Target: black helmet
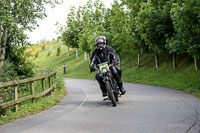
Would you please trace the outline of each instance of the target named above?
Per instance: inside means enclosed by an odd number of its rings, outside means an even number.
[[[106,37],[104,36],[100,36],[96,38],[95,41],[96,47],[100,49],[101,51],[104,47],[105,49],[106,43]],[[103,43],[104,44],[103,47],[99,47],[98,45],[99,43]]]

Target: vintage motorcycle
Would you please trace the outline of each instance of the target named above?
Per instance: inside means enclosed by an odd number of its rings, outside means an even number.
[[[105,63],[98,64],[99,69],[98,70],[99,76],[101,76],[105,85],[108,95],[108,97],[103,100],[111,100],[112,105],[115,107],[116,107],[117,103],[119,100],[120,92],[119,94],[119,89],[117,85],[117,83],[112,74],[110,69],[109,68],[108,62],[103,62]]]

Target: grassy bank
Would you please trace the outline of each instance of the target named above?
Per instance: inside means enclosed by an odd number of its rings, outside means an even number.
[[[70,49],[69,57],[68,55],[66,46],[62,46],[60,42],[51,41],[47,44],[43,44],[31,46],[28,50],[30,54],[30,58],[31,62],[35,65],[35,71],[39,75],[41,75],[54,70],[57,70],[58,72],[57,78],[58,84],[56,91],[51,96],[39,98],[35,104],[32,104],[29,100],[24,104],[20,105],[20,109],[19,112],[12,112],[12,108],[7,110],[0,118],[0,124],[2,124],[13,120],[22,117],[35,113],[37,113],[50,107],[54,105],[60,101],[65,94],[65,89],[63,81],[63,77],[90,79],[94,79],[95,73],[89,73],[89,58],[84,59],[84,53],[79,49],[79,56],[80,57],[76,58],[75,53],[75,49]],[[122,81],[126,82],[130,82],[148,84],[166,87],[181,90],[194,95],[200,98],[200,72],[195,71],[193,62],[192,58],[187,57],[183,55],[181,56],[177,56],[177,69],[173,71],[172,62],[172,57],[166,54],[160,55],[159,62],[160,60],[160,67],[156,69],[154,62],[154,54],[146,54],[141,56],[141,67],[137,68],[136,64],[137,60],[137,53],[131,52],[133,53],[127,53],[122,56],[121,57]],[[66,75],[63,74],[63,63],[66,67]],[[61,50],[58,56],[58,47]]]
[[[54,105],[60,101],[63,97],[65,94],[65,90],[63,82],[60,82],[60,79],[58,77],[57,82],[57,86],[54,92],[50,95],[38,98],[35,101],[35,103],[32,103],[32,100],[29,100],[24,102],[20,104],[19,103],[19,108],[18,112],[14,112],[14,107],[10,107],[8,108],[3,112],[1,112],[0,119],[0,125],[4,124],[19,118],[26,117],[26,116],[41,112],[42,111]]]
[[[131,52],[133,53],[127,53],[121,56],[121,68],[123,72],[122,77],[123,82],[131,82],[147,84],[156,85],[175,89],[182,90],[188,93],[190,93],[200,98],[200,72],[194,69],[193,59],[185,55],[181,55],[177,56],[177,67],[175,71],[172,66],[172,56],[165,54],[160,55],[159,58],[160,64],[159,68],[155,68],[154,59],[154,54],[145,54],[141,56],[141,67],[137,68],[136,64],[137,60],[137,53]],[[79,58],[75,58],[75,50],[70,50],[70,55],[68,58],[67,51],[67,47],[63,45],[62,51],[60,56],[56,56],[56,49],[61,44],[55,45],[52,52],[54,56],[47,57],[48,49],[40,54],[38,58],[33,59],[33,62],[42,66],[44,66],[50,69],[55,68],[62,73],[63,70],[62,65],[65,64],[66,66],[66,73],[64,77],[78,78],[91,79],[95,79],[94,77],[95,73],[89,73],[89,57],[84,61],[84,53],[79,49]]]
[[[177,56],[177,67],[175,71],[173,68],[172,59],[171,55],[161,54],[159,59],[160,63],[160,67],[159,68],[155,68],[154,57],[154,55],[150,54],[146,54],[141,57],[141,67],[139,68],[136,67],[136,61],[137,56],[135,55],[132,60],[131,60],[127,58],[122,62],[123,76],[123,80],[127,82],[131,82],[148,84],[162,86],[175,89],[182,90],[186,92],[194,95],[200,98],[200,73],[199,71],[195,71],[195,68],[193,63],[193,59],[184,55],[181,55]]]
[[[55,42],[51,42],[46,48],[42,50],[36,45],[29,48],[31,54],[30,57],[31,62],[33,63],[35,67],[35,71],[36,75],[43,75],[49,72],[56,70],[58,71],[57,76],[57,80],[56,78],[57,83],[55,91],[51,94],[53,95],[46,96],[36,99],[35,103],[32,103],[32,100],[30,100],[26,101],[19,105],[19,109],[18,112],[14,112],[14,107],[11,107],[0,113],[0,125],[7,123],[16,119],[28,116],[33,114],[38,113],[56,104],[61,101],[66,92],[63,80],[63,76],[60,70],[58,69],[57,65],[52,65],[51,61],[49,64],[49,66],[46,66],[48,61],[52,59],[55,55],[53,55],[54,51],[51,52],[53,53],[49,56],[44,56],[48,50],[51,46],[55,46]],[[34,51],[34,49],[41,52],[37,52],[39,53],[36,58],[36,56],[34,56],[38,53]]]

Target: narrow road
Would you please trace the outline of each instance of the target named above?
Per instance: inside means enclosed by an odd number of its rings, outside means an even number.
[[[0,133],[200,133],[200,100],[193,96],[180,91],[161,87],[129,83],[124,83],[127,93],[118,100],[120,100],[116,107],[112,107],[110,101],[103,101],[102,99],[100,90],[97,82],[92,80],[74,79],[67,78],[65,82],[68,93],[64,98],[62,102],[51,108],[38,114],[17,120],[8,124],[0,126]]]

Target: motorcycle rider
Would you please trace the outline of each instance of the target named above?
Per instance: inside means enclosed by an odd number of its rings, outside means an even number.
[[[96,69],[94,68],[95,64],[97,68],[99,63],[108,62],[109,65],[111,65],[110,68],[111,72],[113,76],[117,82],[117,84],[122,95],[126,93],[126,91],[123,87],[123,84],[121,80],[121,69],[117,66],[119,63],[119,57],[118,55],[112,47],[108,46],[106,46],[106,37],[104,36],[100,36],[95,39],[96,48],[92,53],[91,57],[90,58],[90,63],[89,68],[90,66],[90,72],[94,72]],[[98,72],[95,77],[98,82],[100,86],[100,88],[102,92],[102,97],[107,96],[107,92],[105,86],[105,85],[101,76],[100,76]]]

